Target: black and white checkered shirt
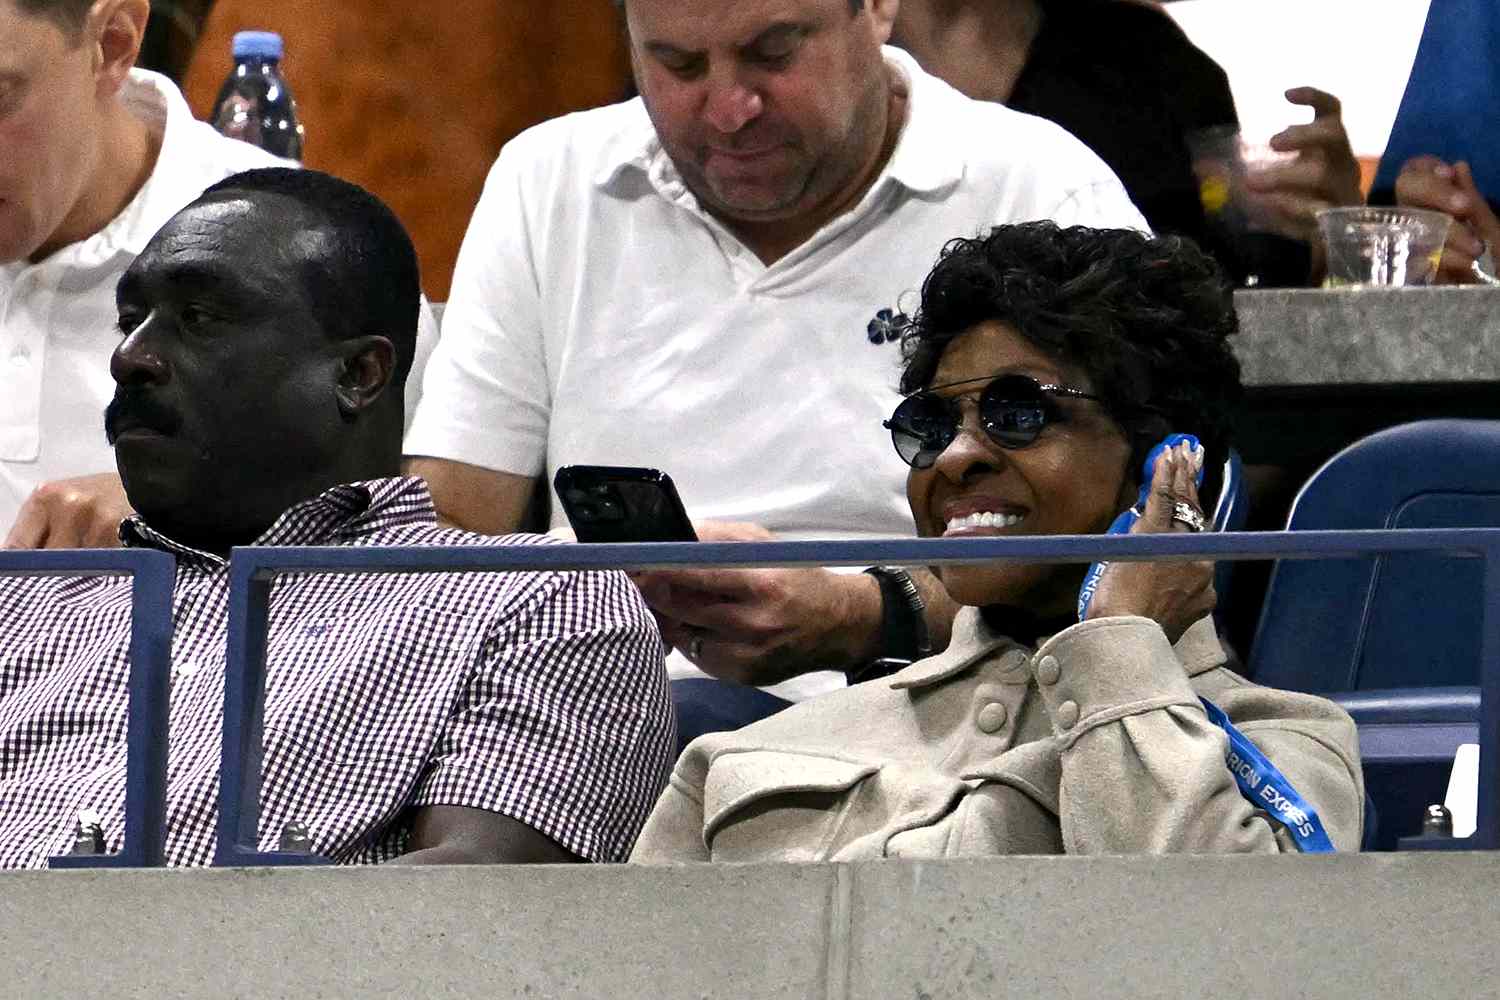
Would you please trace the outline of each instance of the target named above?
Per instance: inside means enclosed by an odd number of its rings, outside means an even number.
[[[280,575],[272,591],[265,716],[265,751],[259,848],[274,851],[286,823],[306,824],[316,851],[340,863],[374,863],[404,853],[413,808],[449,804],[491,810],[522,822],[580,856],[599,861],[623,861],[670,773],[673,717],[657,630],[638,592],[622,573]],[[130,581],[120,578],[0,579],[0,866],[36,866],[71,849],[80,811],[98,812],[111,852],[123,841]],[[224,559],[175,544],[133,517],[121,528],[125,543],[160,548],[177,556],[166,856],[170,865],[207,864],[215,848],[229,572]],[[439,527],[425,483],[408,477],[341,486],[287,510],[256,545],[484,545],[548,540],[531,535],[497,539]]]

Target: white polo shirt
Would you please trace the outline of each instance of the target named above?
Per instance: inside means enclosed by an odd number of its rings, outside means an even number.
[[[560,465],[588,463],[658,467],[672,475],[692,518],[752,521],[791,539],[911,536],[914,530],[904,491],[906,470],[881,423],[896,406],[900,351],[877,317],[914,309],[921,282],[949,238],[977,235],[997,223],[1043,219],[1097,226],[1148,228],[1112,171],[1078,140],[1048,121],[966,98],[895,48],[885,57],[910,83],[908,119],[890,162],[860,203],[770,267],[699,206],[660,145],[641,100],[563,117],[532,128],[505,146],[491,172],[458,258],[449,305],[405,451],[549,480]],[[565,523],[554,502],[553,524]]]
[[[115,470],[114,456],[103,435],[103,412],[114,391],[108,359],[119,341],[114,289],[120,277],[154,234],[176,213],[213,184],[237,172],[260,167],[296,165],[243,142],[224,137],[195,118],[177,87],[166,76],[134,69],[122,88],[121,98],[132,113],[162,133],[161,151],[151,176],[123,211],[94,236],[62,249],[37,264],[0,265],[0,538],[9,529],[21,504],[36,486],[51,480]],[[436,326],[426,309],[407,403],[414,408],[422,367],[436,337]]]

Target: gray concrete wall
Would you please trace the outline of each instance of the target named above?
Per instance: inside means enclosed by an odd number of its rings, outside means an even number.
[[[1424,382],[1500,382],[1500,289],[1477,286],[1453,286],[1354,290],[1273,290],[1236,292],[1235,300],[1242,327],[1234,348],[1242,363],[1244,382],[1250,386],[1274,386]]]
[[[9,998],[500,998],[797,998],[923,1000],[978,997],[1475,997],[1500,995],[1500,853],[1261,858],[1018,858],[963,862],[751,867],[316,869],[4,873],[0,880],[0,995]]]

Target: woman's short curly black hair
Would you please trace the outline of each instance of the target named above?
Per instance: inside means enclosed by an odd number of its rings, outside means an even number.
[[[1132,441],[1132,475],[1151,446],[1168,432],[1196,434],[1211,456],[1224,456],[1231,442],[1233,417],[1242,393],[1239,364],[1226,340],[1238,327],[1230,288],[1216,263],[1187,238],[1149,236],[1134,230],[1058,226],[1050,221],[997,226],[982,238],[950,240],[922,287],[920,307],[902,338],[902,393],[915,392],[930,385],[944,351],[955,338],[980,323],[998,319],[1052,358],[1085,370],[1104,405]]]

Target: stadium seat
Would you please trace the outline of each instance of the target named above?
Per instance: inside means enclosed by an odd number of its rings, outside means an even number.
[[[1239,452],[1231,449],[1220,473],[1220,487],[1210,519],[1213,531],[1237,531],[1243,529],[1248,519],[1249,496]],[[1214,583],[1217,600],[1214,616],[1221,633],[1225,631],[1225,623],[1230,603],[1236,562],[1225,560],[1215,566]]]
[[[1398,837],[1418,832],[1425,806],[1442,800],[1457,745],[1478,740],[1481,564],[1478,560],[1423,554],[1350,560],[1283,560],[1273,570],[1250,658],[1250,675],[1260,684],[1327,695],[1347,709],[1359,725],[1366,780],[1381,817],[1380,847],[1391,849]],[[1434,420],[1401,425],[1366,437],[1333,457],[1308,481],[1293,504],[1288,530],[1500,527],[1500,421]]]

